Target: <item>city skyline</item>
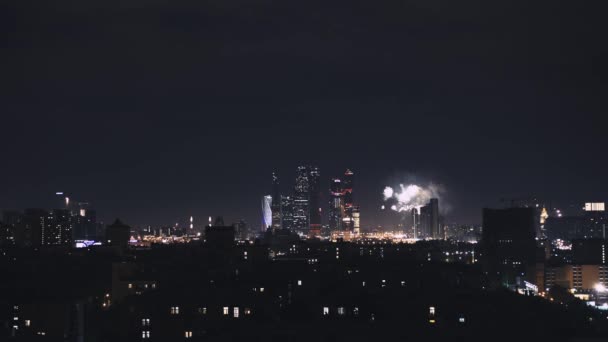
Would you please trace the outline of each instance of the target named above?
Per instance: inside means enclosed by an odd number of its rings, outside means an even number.
[[[594,2],[449,0],[349,1],[186,0],[52,1],[4,0],[0,6],[0,271],[0,341],[123,342],[227,341],[352,342],[385,341],[608,341],[608,100],[608,79],[605,11]]]

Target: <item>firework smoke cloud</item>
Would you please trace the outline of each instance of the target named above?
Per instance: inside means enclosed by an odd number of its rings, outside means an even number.
[[[410,211],[415,208],[418,209],[428,203],[431,198],[441,198],[444,191],[442,187],[432,183],[427,186],[423,186],[415,184],[400,184],[399,188],[395,189],[389,186],[386,186],[383,192],[384,201],[388,204],[382,208],[389,207],[392,211],[403,212]]]

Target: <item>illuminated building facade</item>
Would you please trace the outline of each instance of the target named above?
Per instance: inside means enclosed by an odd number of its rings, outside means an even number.
[[[308,173],[309,168],[305,166],[299,166],[297,169],[296,181],[294,190],[293,221],[293,227],[296,232],[303,233],[307,233],[309,225],[309,171]]]
[[[293,197],[289,196],[281,196],[281,210],[282,214],[281,227],[288,230],[293,231],[294,229],[294,202]]]
[[[272,197],[271,195],[267,195],[262,197],[262,231],[266,231],[268,229],[272,227],[272,212],[271,208],[272,202]]]
[[[308,173],[309,187],[309,227],[310,229],[309,234],[313,236],[320,234],[322,221],[321,223],[320,191],[320,173],[319,168],[315,166],[311,166]]]
[[[347,169],[344,175],[342,187],[344,208],[344,214],[342,218],[342,229],[346,231],[354,231],[354,223],[353,212],[354,208],[353,203],[353,189],[354,175],[351,170]]]
[[[272,229],[281,229],[281,200],[279,179],[276,173],[273,172],[272,177],[272,203],[271,207],[272,215]]]
[[[359,206],[354,206],[352,211],[353,225],[353,232],[355,235],[359,235],[361,233],[360,226],[360,211]]]
[[[333,178],[330,182],[330,192],[329,215],[329,226],[330,232],[341,231],[342,229],[342,220],[344,212],[344,193],[342,188],[342,184],[341,180],[337,178]]]

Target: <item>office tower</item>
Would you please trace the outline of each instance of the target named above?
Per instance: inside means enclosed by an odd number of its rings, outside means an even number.
[[[438,198],[431,198],[428,204],[420,208],[420,221],[418,233],[418,238],[424,239],[428,238],[437,239],[443,239],[445,238],[442,227],[440,224],[438,201]]]
[[[73,223],[73,236],[74,240],[96,240],[100,238],[97,231],[96,212],[95,210],[92,210],[86,207],[85,203],[80,203],[80,210],[72,217]]]
[[[114,223],[106,227],[106,244],[113,246],[117,246],[121,248],[126,249],[128,246],[130,238],[131,230],[129,226],[123,223],[117,218]]]
[[[272,202],[272,197],[271,195],[267,195],[262,197],[262,231],[266,231],[268,229],[272,227],[272,212],[271,208]]]
[[[420,220],[420,216],[419,212],[417,208],[412,208],[410,215],[410,224],[412,237],[415,239],[418,239],[419,233]]]
[[[320,194],[320,172],[318,167],[312,166],[309,169],[309,222],[310,234],[315,235],[319,235],[321,230],[321,217]]]
[[[348,231],[354,231],[353,208],[353,187],[354,175],[351,170],[347,169],[344,174],[342,187],[344,200],[344,209],[343,226],[343,230]]]
[[[359,206],[354,206],[353,209],[352,213],[353,219],[353,233],[356,235],[360,234],[360,211]]]
[[[482,255],[482,261],[486,272],[492,275],[500,274],[502,283],[515,284],[516,278],[526,273],[528,266],[533,266],[535,262],[536,250],[536,215],[535,208],[486,209],[483,212],[483,225],[481,245]]]
[[[72,233],[73,235],[73,224],[71,212],[67,209],[53,209],[52,211],[47,213],[43,218],[42,231],[42,245],[71,245],[73,240]]]
[[[307,234],[309,226],[309,174],[309,168],[305,166],[298,167],[294,191],[294,201],[293,222],[294,230],[299,233]]]
[[[429,203],[431,211],[430,214],[431,215],[430,219],[430,223],[431,235],[433,239],[444,239],[445,237],[443,233],[442,227],[440,224],[438,200],[437,198],[431,198]]]
[[[330,192],[329,215],[329,226],[330,232],[341,231],[344,213],[344,194],[341,180],[337,178],[333,178],[330,182]]]
[[[272,215],[272,229],[276,230],[281,228],[281,199],[279,181],[278,176],[273,171],[272,178],[272,203],[271,207]]]
[[[281,196],[281,204],[282,218],[281,227],[288,230],[293,231],[294,229],[294,202],[293,197],[287,196]]]

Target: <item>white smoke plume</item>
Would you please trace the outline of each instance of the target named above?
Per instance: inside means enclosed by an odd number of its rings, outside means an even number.
[[[430,183],[427,187],[414,184],[400,184],[398,189],[394,189],[390,186],[386,186],[383,192],[384,200],[386,202],[392,203],[390,209],[394,211],[401,212],[411,211],[414,208],[418,209],[424,205],[428,204],[431,198],[441,198],[444,192],[443,188],[437,184]]]

